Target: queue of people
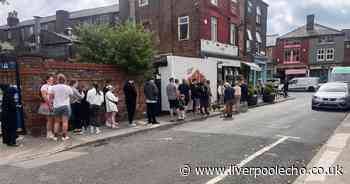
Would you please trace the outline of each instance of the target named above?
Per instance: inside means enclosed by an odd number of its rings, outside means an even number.
[[[66,78],[62,73],[57,75],[49,75],[40,89],[40,94],[41,102],[38,113],[46,117],[46,135],[48,139],[56,141],[60,138],[64,141],[70,139],[68,132],[69,127],[73,127],[74,134],[81,135],[86,133],[95,134],[99,134],[102,132],[100,127],[104,125],[109,128],[114,129],[119,128],[119,124],[117,120],[119,98],[114,92],[117,90],[107,81],[103,89],[97,82],[91,83],[91,88],[87,88],[87,86],[81,85],[77,80],[71,80],[68,84]],[[125,101],[128,112],[129,126],[137,126],[133,120],[135,115],[136,106],[137,91],[133,80],[128,80],[125,84],[123,88],[126,100]],[[100,114],[104,114],[104,121],[101,117]],[[154,117],[153,121],[157,123]]]

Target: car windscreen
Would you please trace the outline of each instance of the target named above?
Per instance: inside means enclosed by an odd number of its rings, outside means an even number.
[[[345,92],[347,91],[347,87],[342,85],[323,85],[325,86],[320,86],[322,87],[318,90],[321,92]]]

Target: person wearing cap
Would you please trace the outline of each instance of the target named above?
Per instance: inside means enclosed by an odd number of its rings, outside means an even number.
[[[106,86],[107,90],[105,97],[106,113],[108,113],[108,118],[106,122],[106,126],[110,128],[118,128],[118,124],[119,125],[116,121],[116,118],[115,120],[118,110],[118,109],[117,105],[119,100],[118,97],[112,92],[115,90],[112,85],[110,85]]]

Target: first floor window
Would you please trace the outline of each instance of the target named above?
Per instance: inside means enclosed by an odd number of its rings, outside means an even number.
[[[246,40],[246,51],[249,52],[251,51],[251,41],[250,40]]]
[[[178,20],[178,36],[179,40],[188,40],[189,38],[189,16],[182,16],[184,17],[179,17]]]
[[[213,41],[217,41],[218,39],[218,35],[217,37],[218,33],[218,25],[217,18],[215,17],[211,17],[211,40]]]
[[[284,61],[287,62],[300,62],[300,49],[287,49],[286,51],[285,49],[284,57]]]
[[[231,24],[230,27],[230,44],[235,45],[236,45],[236,26],[233,24]]]
[[[147,6],[149,4],[149,0],[139,0],[139,7]]]
[[[326,51],[326,61],[333,61],[334,59],[334,48],[328,48]]]
[[[324,61],[325,59],[325,50],[323,47],[322,49],[318,49],[317,52],[317,61]]]
[[[256,9],[256,22],[257,24],[261,24],[261,15],[262,17],[261,9],[258,5]]]

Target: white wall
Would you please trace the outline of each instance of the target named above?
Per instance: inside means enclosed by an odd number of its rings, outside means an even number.
[[[198,71],[204,75],[207,80],[210,80],[211,84],[210,83],[212,94],[213,94],[212,101],[215,101],[217,98],[217,62],[212,60],[198,58],[182,57],[176,56],[168,56],[167,59],[168,63],[168,67],[160,67],[159,70],[161,77],[161,83],[162,87],[161,91],[162,95],[162,111],[169,111],[169,105],[168,100],[166,94],[166,87],[169,82],[169,78],[172,77],[181,81],[183,79],[187,79],[192,76],[192,74],[198,70]]]

